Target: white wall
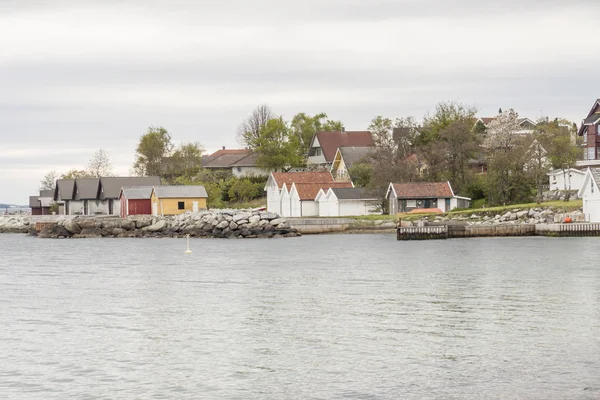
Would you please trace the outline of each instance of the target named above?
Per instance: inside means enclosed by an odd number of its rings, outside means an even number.
[[[107,215],[108,213],[108,200],[97,201],[95,200],[89,200],[87,201],[88,205],[88,211],[87,215]]]
[[[339,207],[337,199],[334,195],[333,197],[322,196],[318,202],[318,206],[319,216],[324,217],[339,216]]]
[[[280,192],[276,185],[272,184],[267,187],[267,211],[279,214],[281,214],[281,207]]]
[[[353,216],[368,215],[376,213],[370,210],[374,208],[373,201],[363,200],[339,200],[339,214],[336,216]]]
[[[280,215],[283,217],[288,217],[292,216],[291,211],[291,199],[289,195],[286,191],[283,191],[281,198],[281,211]]]
[[[321,152],[321,155],[317,156],[309,156],[307,159],[307,164],[327,164],[327,162],[323,154]]]
[[[570,171],[565,171],[565,173],[560,172],[556,174],[549,175],[549,188],[552,192],[554,190],[579,190],[582,186],[585,174],[581,174],[576,172]],[[570,189],[569,188],[569,178],[570,180]]]
[[[318,216],[319,214],[319,206],[318,202],[306,200],[301,202],[302,216],[301,214],[302,217],[313,216]]]
[[[600,222],[600,188],[594,184],[592,179],[590,178],[585,186],[582,198],[583,198],[583,212],[587,221],[592,222]],[[592,190],[592,184],[593,186],[593,193]]]
[[[68,207],[69,211],[69,215],[83,215],[84,209],[84,205],[82,200],[77,201],[75,200],[69,200],[68,203],[69,203]]]

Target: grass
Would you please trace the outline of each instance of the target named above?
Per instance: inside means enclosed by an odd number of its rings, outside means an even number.
[[[476,213],[494,213],[501,214],[516,209],[523,209],[547,207],[553,207],[559,209],[563,209],[566,211],[571,211],[582,207],[582,200],[578,199],[579,200],[572,200],[567,202],[563,201],[553,201],[538,203],[529,203],[492,207],[482,207],[451,211],[447,215],[470,215]]]
[[[267,201],[266,197],[262,197],[253,200],[241,202],[231,201],[233,202],[226,202],[223,206],[223,208],[240,209],[257,208],[262,207],[266,207]]]

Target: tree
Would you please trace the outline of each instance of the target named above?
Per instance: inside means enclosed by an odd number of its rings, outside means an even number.
[[[88,175],[92,177],[109,177],[114,176],[113,167],[108,154],[105,150],[101,149],[94,153],[88,164],[87,171]]]
[[[299,141],[297,136],[292,134],[284,119],[280,117],[268,121],[266,125],[261,129],[257,137],[248,143],[251,148],[258,153],[257,166],[263,169],[277,171],[286,170],[292,167],[297,167],[302,165],[303,159],[299,154]]]
[[[435,111],[432,116],[427,115],[424,117],[423,124],[418,140],[418,144],[422,146],[438,139],[439,133],[448,127],[453,122],[464,120],[474,124],[475,120],[475,116],[477,112],[477,108],[473,106],[466,106],[459,102],[447,101],[449,102],[441,102],[436,105]]]
[[[198,142],[190,142],[186,143],[182,143],[173,153],[172,157],[169,159],[168,174],[172,176],[192,176],[198,173],[202,165],[202,155],[205,151],[204,147]]]
[[[373,172],[373,168],[371,164],[367,163],[359,163],[351,165],[348,171],[350,178],[355,186],[360,188],[369,186]]]
[[[56,181],[58,178],[58,173],[54,170],[47,173],[40,182],[40,185],[39,190],[54,190],[56,186]]]
[[[149,127],[147,133],[141,136],[140,140],[136,149],[136,160],[134,164],[134,169],[139,176],[161,176],[165,166],[165,159],[170,156],[173,148],[171,141],[171,136],[165,128],[161,127]]]
[[[290,129],[293,135],[297,136],[299,143],[299,151],[301,156],[305,157],[308,153],[310,143],[313,137],[317,132],[322,131],[323,124],[321,120],[327,117],[326,113],[321,113],[311,116],[302,112],[295,115],[292,120],[290,125]]]
[[[519,137],[518,132],[520,128],[518,117],[518,114],[512,109],[501,113],[493,120],[489,123],[487,131],[487,136],[484,142],[484,146],[489,149],[507,151],[515,145]]]
[[[327,120],[323,125],[321,128],[321,131],[332,132],[339,132],[343,130],[344,128],[343,123],[340,121],[331,120]]]
[[[261,129],[266,125],[269,120],[276,118],[275,115],[268,105],[263,104],[255,108],[252,112],[238,127],[237,131],[238,139],[246,146],[251,147],[251,143],[258,139]]]
[[[255,184],[248,179],[237,179],[229,189],[228,194],[230,199],[234,201],[248,201],[257,197],[261,194],[256,184]]]
[[[418,133],[416,123],[412,117],[393,120],[378,115],[371,122],[369,126],[375,146],[368,157],[372,166],[372,172],[368,185],[379,195],[382,211],[386,210],[387,204],[385,193],[390,182],[404,182],[416,180],[420,174],[419,161],[414,152],[413,143]]]
[[[63,179],[69,179],[84,178],[91,177],[88,171],[87,170],[83,170],[71,169],[65,173],[61,174],[60,178]]]

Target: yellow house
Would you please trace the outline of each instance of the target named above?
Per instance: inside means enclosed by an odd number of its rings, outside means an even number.
[[[207,193],[204,187],[199,185],[187,186],[189,185],[182,185],[180,186],[158,186],[153,188],[151,196],[152,214],[157,216],[160,215],[171,215],[182,214],[188,211],[196,212],[207,208]]]

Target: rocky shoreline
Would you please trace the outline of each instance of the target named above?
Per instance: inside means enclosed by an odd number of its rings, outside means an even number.
[[[585,217],[582,209],[565,212],[556,207],[538,207],[521,209],[517,208],[499,214],[493,211],[483,211],[471,214],[439,215],[434,215],[423,217],[413,220],[402,219],[400,224],[404,227],[424,225],[433,223],[438,224],[450,224],[457,223],[467,225],[488,225],[511,224],[537,224],[560,223],[564,222],[566,218],[570,218],[572,222],[585,222]]]
[[[0,233],[25,233],[42,238],[98,238],[102,237],[115,238],[184,237],[188,235],[192,237],[221,238],[277,238],[302,236],[299,232],[290,226],[287,220],[281,218],[276,214],[259,210],[219,210],[183,214],[178,216],[160,217],[143,215],[124,218],[101,216],[78,216],[74,217],[64,216],[47,217],[42,219],[29,216],[0,217]],[[44,226],[39,233],[36,229],[36,223]]]

